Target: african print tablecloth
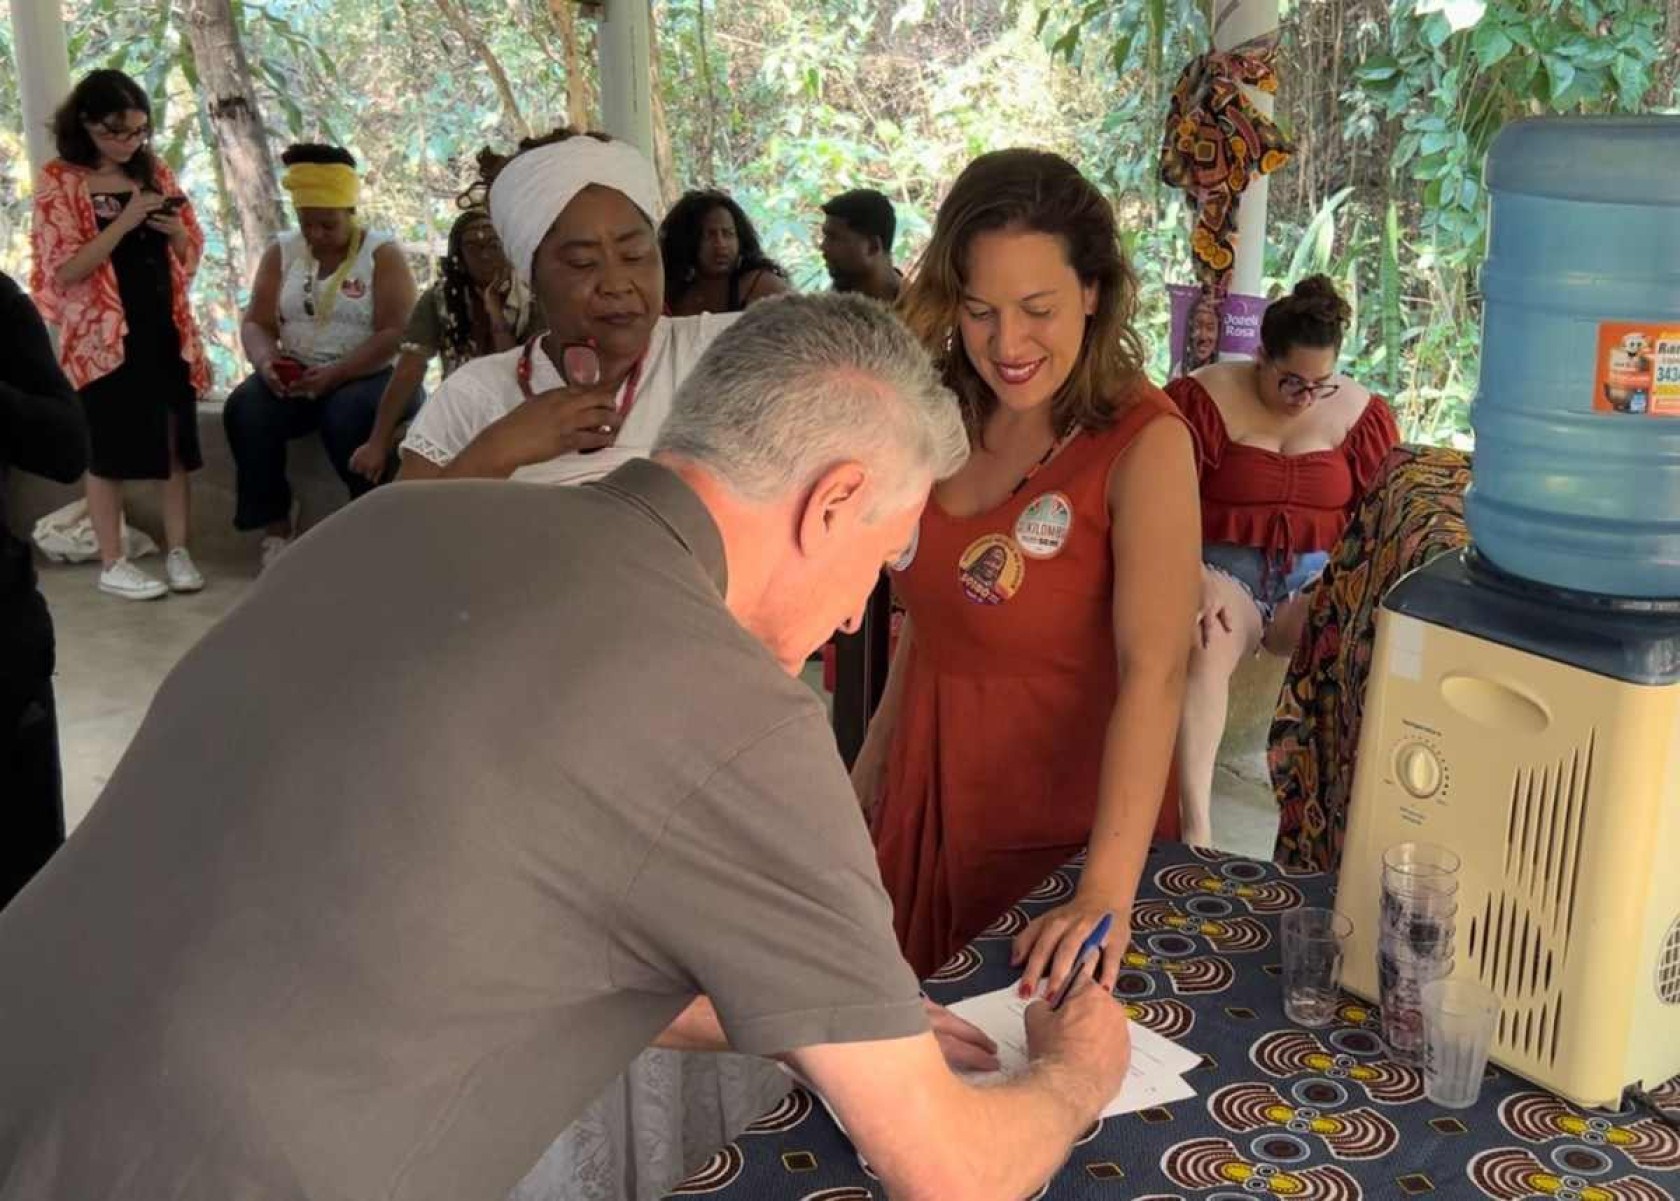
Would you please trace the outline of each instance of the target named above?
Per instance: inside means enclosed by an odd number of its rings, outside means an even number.
[[[1680,1197],[1680,1134],[1647,1111],[1586,1112],[1491,1067],[1478,1106],[1465,1112],[1442,1109],[1425,1100],[1420,1072],[1387,1059],[1373,1008],[1348,997],[1331,1026],[1315,1031],[1292,1026],[1281,1013],[1277,919],[1290,907],[1328,903],[1333,877],[1287,873],[1274,865],[1171,845],[1153,849],[1134,916],[1133,946],[1119,984],[1136,1021],[1204,1054],[1204,1063],[1185,1077],[1198,1091],[1196,1098],[1099,1122],[1082,1136],[1062,1170],[1037,1196],[1062,1199],[1236,1201],[1265,1196],[1307,1201],[1421,1197],[1506,1201],[1677,1201]],[[741,1201],[866,1201],[886,1196],[818,1102],[797,1089],[673,1194]],[[1014,978],[1007,964],[1009,940],[1036,913],[1072,895],[1078,864],[1057,872],[928,982],[928,992],[942,1004],[1005,986]],[[1680,1080],[1656,1092],[1659,1102],[1680,1111]]]

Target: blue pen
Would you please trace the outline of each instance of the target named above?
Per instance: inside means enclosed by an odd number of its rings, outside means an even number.
[[[1061,990],[1060,994],[1052,1004],[1052,1011],[1058,1011],[1067,1000],[1089,956],[1100,953],[1101,947],[1111,928],[1113,920],[1113,913],[1105,913],[1085,940],[1076,956],[1073,967]]]

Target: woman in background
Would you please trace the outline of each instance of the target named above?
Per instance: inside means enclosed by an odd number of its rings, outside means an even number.
[[[351,470],[377,484],[389,471],[399,427],[410,400],[422,386],[430,361],[441,354],[444,379],[469,360],[509,350],[545,327],[538,307],[533,303],[529,287],[511,269],[486,209],[473,207],[460,215],[450,230],[446,255],[439,263],[438,279],[421,296],[404,331],[395,368],[380,399],[373,428],[367,441],[350,456]]]
[[[1263,318],[1259,358],[1209,365],[1167,386],[1196,436],[1201,494],[1203,553],[1202,589],[1177,749],[1184,840],[1192,845],[1211,846],[1211,798],[1216,756],[1225,727],[1230,679],[1240,661],[1264,648],[1288,656],[1299,637],[1305,590],[1311,587],[1335,542],[1399,433],[1387,404],[1336,370],[1350,310],[1327,277],[1312,276],[1269,306]]]
[[[689,191],[668,212],[658,232],[665,273],[665,298],[672,316],[738,312],[759,299],[789,290],[783,269],[764,254],[755,228],[737,202],[721,191]]]
[[[374,481],[350,468],[350,457],[369,440],[379,401],[392,374],[391,363],[415,304],[415,282],[393,235],[367,229],[358,217],[361,190],[354,157],[341,147],[299,143],[284,151],[282,184],[291,195],[300,229],[281,234],[262,256],[242,326],[243,346],[255,371],[230,394],[222,417],[236,466],[236,529],[264,531],[260,554],[266,568],[298,533],[298,513],[286,472],[287,442],[318,431],[333,467],[354,499],[374,487]],[[417,387],[403,402],[403,413],[411,413],[422,398]]]
[[[99,70],[83,78],[55,115],[53,127],[59,156],[44,167],[34,193],[32,292],[44,318],[59,330],[59,360],[80,395],[90,438],[86,496],[102,564],[98,589],[123,599],[142,600],[201,589],[205,583],[187,548],[190,526],[190,473],[202,467],[195,403],[210,387],[209,367],[187,294],[205,244],[194,210],[167,165],[149,148],[152,129],[150,100],[138,83],[117,70]],[[166,583],[127,561],[123,548],[123,480],[163,480]]]
[[[553,484],[584,483],[649,452],[680,384],[714,338],[737,318],[723,314],[664,316],[664,275],[651,211],[659,195],[651,164],[634,148],[601,135],[564,129],[522,142],[520,152],[504,163],[491,159],[490,211],[513,270],[530,288],[545,317],[548,332],[530,337],[518,348],[475,360],[451,376],[412,422],[401,446],[401,478],[509,478]],[[564,363],[568,347],[592,361],[594,382],[614,389],[610,405],[589,403],[571,390]]]

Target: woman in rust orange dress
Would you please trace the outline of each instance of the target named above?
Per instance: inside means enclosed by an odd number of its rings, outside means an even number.
[[[1098,975],[1112,985],[1128,938],[1130,908],[1158,815],[1175,831],[1174,812],[1162,813],[1190,645],[1189,622],[1199,589],[1199,520],[1192,438],[1170,402],[1142,376],[1143,347],[1134,328],[1138,282],[1121,251],[1111,205],[1070,163],[1049,153],[1013,149],[980,157],[962,173],[939,212],[933,238],[899,305],[909,324],[938,357],[969,424],[973,457],[957,475],[934,489],[913,546],[893,575],[907,613],[885,695],[854,768],[854,783],[871,818],[905,956],[928,975],[1072,855],[1090,849],[1078,893],[1019,933],[1015,948],[1024,990],[1065,976],[1082,941],[1105,912],[1116,917]]]

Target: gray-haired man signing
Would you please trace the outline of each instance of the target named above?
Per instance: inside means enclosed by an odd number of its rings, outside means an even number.
[[[649,1044],[784,1056],[823,1091],[893,1198],[1020,1198],[1043,1182],[1119,1084],[1129,1054],[1122,1008],[1098,988],[1028,1012],[1034,1068],[1001,1088],[973,1089],[950,1071],[897,944],[868,838],[818,700],[793,676],[833,628],[854,626],[881,567],[908,547],[932,482],[959,467],[967,447],[957,407],[908,333],[872,301],[827,295],[759,304],[721,337],[684,386],[654,455],[583,489],[470,483],[411,485],[371,495],[303,541],[172,673],[103,797],[67,847],[0,918],[0,1199],[500,1199],[605,1084]]]

